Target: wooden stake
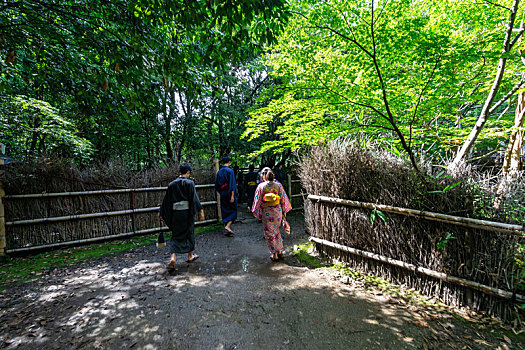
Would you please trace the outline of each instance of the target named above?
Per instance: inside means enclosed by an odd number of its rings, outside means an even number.
[[[4,256],[5,254],[6,242],[6,236],[5,217],[5,213],[3,201],[3,197],[5,196],[5,192],[2,185],[2,183],[0,180],[0,256]],[[0,166],[4,166],[4,160],[0,158]],[[0,170],[0,176],[4,175],[3,174],[3,170]]]
[[[292,179],[291,174],[289,174],[287,175],[288,185],[288,195],[290,202],[290,203],[292,206],[293,209],[292,197],[293,199],[292,188]]]

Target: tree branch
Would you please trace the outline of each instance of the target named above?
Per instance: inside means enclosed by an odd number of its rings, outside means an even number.
[[[511,11],[511,8],[501,5],[492,1],[486,0],[484,0],[484,3],[487,3],[492,5],[495,6],[505,9],[509,11]]]
[[[411,147],[412,138],[413,124],[416,117],[417,111],[422,99],[423,94],[424,92],[427,88],[432,80],[441,58],[441,56],[439,56],[433,68],[430,76],[425,85],[421,91],[416,105],[414,111],[411,122],[410,123],[410,130],[408,146]]]
[[[521,80],[512,88],[512,90],[507,93],[504,97],[494,104],[490,110],[489,109],[489,114],[491,114],[501,105],[518,91],[525,83],[525,77],[522,76]]]
[[[525,27],[521,27],[523,28],[520,28],[518,33],[516,34],[515,38],[511,41],[510,46],[510,51],[516,43],[523,34],[525,31]]]

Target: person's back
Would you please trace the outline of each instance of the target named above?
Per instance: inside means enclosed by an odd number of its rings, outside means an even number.
[[[273,171],[276,181],[282,183],[284,181],[284,177],[282,172],[281,170],[281,166],[277,166]]]
[[[230,168],[231,158],[227,157],[223,157],[222,160],[223,167],[218,171],[216,175],[215,188],[220,195],[220,200],[222,220],[225,225],[225,234],[230,237],[234,233],[231,229],[231,226],[237,217],[237,186],[234,171]]]
[[[250,164],[249,168],[249,172],[245,175],[245,182],[247,194],[247,203],[248,211],[250,211],[253,203],[255,193],[258,183],[258,173],[254,170],[254,166]]]

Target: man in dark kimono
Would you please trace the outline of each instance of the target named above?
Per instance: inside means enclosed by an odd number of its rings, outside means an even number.
[[[280,164],[276,166],[272,171],[274,173],[275,177],[275,178],[278,182],[283,183],[284,179],[284,177],[281,169],[281,165]]]
[[[247,190],[247,201],[248,211],[251,212],[251,208],[253,204],[255,192],[257,187],[258,181],[257,183],[258,173],[253,169],[255,169],[253,164],[252,163],[249,167],[249,171],[245,176],[245,187]]]
[[[222,157],[222,163],[223,165],[216,175],[215,188],[220,195],[220,203],[222,216],[222,220],[225,225],[225,235],[231,237],[235,233],[231,230],[231,226],[237,217],[237,205],[236,182],[233,170],[229,167],[231,163],[231,158],[227,157]]]
[[[199,256],[193,253],[195,246],[194,224],[195,220],[195,214],[200,211],[200,221],[204,221],[204,211],[197,194],[194,182],[188,179],[191,173],[191,166],[187,163],[182,163],[179,168],[180,176],[169,184],[167,191],[160,208],[160,214],[172,233],[170,244],[171,259],[167,267],[169,269],[174,267],[177,253],[181,254],[188,253],[187,263],[197,260]]]

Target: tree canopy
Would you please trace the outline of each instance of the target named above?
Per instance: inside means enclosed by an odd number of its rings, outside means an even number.
[[[510,137],[519,139],[520,122],[513,114],[523,83],[522,40],[524,11],[519,0],[505,0],[465,3],[452,0],[371,0],[343,1],[281,0],[131,1],[25,0],[0,3],[0,137],[12,157],[23,159],[49,153],[72,158],[81,163],[119,159],[138,167],[190,158],[211,158],[233,153],[249,161],[254,156],[275,157],[312,145],[321,144],[342,136],[379,142],[396,154],[406,155],[417,170],[417,157],[424,152],[444,162],[466,147],[466,158],[480,157],[506,146]],[[468,145],[465,139],[479,123],[478,132]]]
[[[76,151],[88,158],[93,154],[96,159],[102,160],[117,156],[140,163],[153,162],[165,157],[167,151],[165,143],[175,144],[173,116],[166,116],[168,96],[176,91],[201,101],[213,98],[213,88],[206,89],[221,80],[221,73],[242,64],[254,56],[264,44],[270,44],[287,17],[280,0],[262,1],[178,1],[162,2],[145,0],[127,1],[81,1],[26,0],[0,3],[0,52],[3,58],[1,65],[0,86],[4,97],[26,96],[33,101],[42,101],[68,121],[76,138],[84,140]],[[2,114],[3,140],[8,144],[13,155],[21,157],[40,149],[29,147],[15,131],[16,126],[7,114]],[[27,122],[26,129],[33,134],[44,132],[37,117]],[[1,103],[5,110],[16,108],[11,99],[4,98]]]
[[[322,143],[344,135],[367,135],[385,143],[396,152],[405,151],[412,159],[416,150],[434,151],[444,155],[453,153],[468,133],[479,109],[491,87],[505,32],[507,7],[512,1],[469,3],[402,0],[358,1],[349,2],[334,0],[321,2],[297,0],[290,2],[291,18],[276,44],[267,52],[264,61],[270,68],[270,75],[283,82],[270,98],[263,101],[252,110],[245,137],[255,140],[269,130],[268,126],[277,120],[282,120],[276,131],[280,139],[265,142],[261,151],[289,148],[296,149],[308,145]],[[512,121],[512,114],[505,114],[489,122],[479,139],[495,148],[505,138]],[[516,48],[507,54],[508,64],[498,98],[502,99],[521,78],[520,52]],[[522,9],[517,17],[524,17]]]

